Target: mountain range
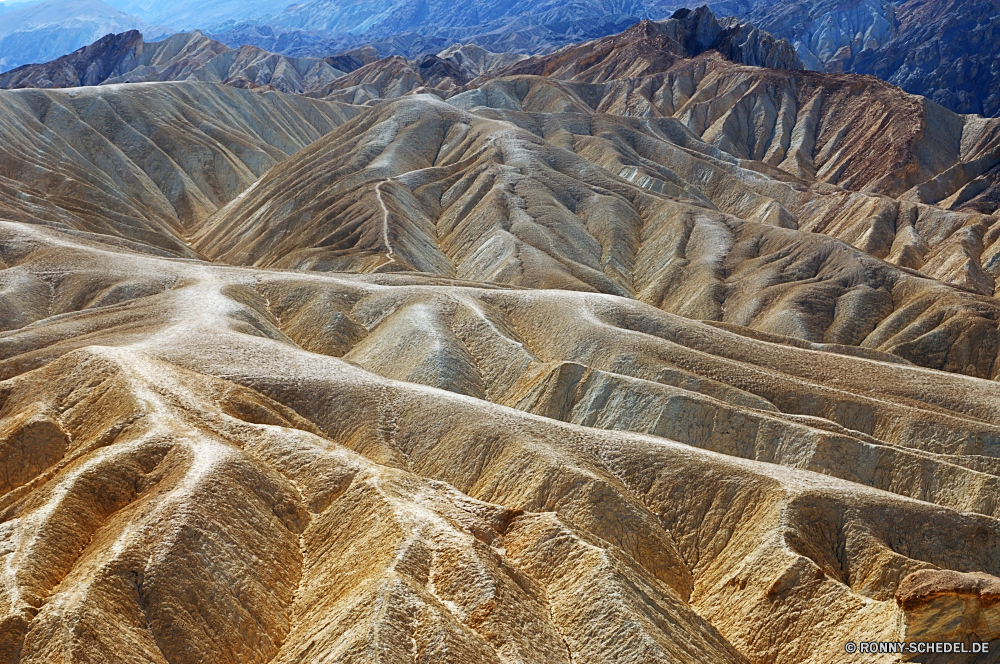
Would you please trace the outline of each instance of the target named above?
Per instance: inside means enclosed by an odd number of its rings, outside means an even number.
[[[179,31],[191,31],[199,29],[206,29],[235,20],[247,20],[263,18],[279,15],[290,5],[296,4],[283,0],[219,0],[209,3],[192,0],[179,0],[167,3],[157,0],[109,0],[108,4],[118,10],[153,24],[168,25]]]
[[[899,27],[916,4],[898,3],[891,31],[859,30],[859,51],[803,23],[792,40],[702,6],[636,22],[615,33],[544,48],[530,36],[571,35],[530,17],[494,35],[531,46],[522,53],[464,41],[439,48],[419,32],[389,34],[336,52],[292,55],[189,31],[153,39],[134,29],[113,32],[58,58],[0,74],[0,419],[0,663],[290,664],[294,662],[492,664],[852,664],[875,657],[883,664],[990,664],[1000,650],[1000,119],[963,113],[854,69],[896,47],[905,63],[917,49]],[[990,652],[851,652],[870,644],[957,644]],[[874,3],[824,3],[863,22]],[[269,34],[326,38],[322,32],[290,27]],[[732,12],[764,12],[762,2],[736,0]],[[316,21],[350,19],[317,11]]]
[[[1000,70],[996,65],[996,40],[1000,26],[1000,3],[996,0],[850,0],[727,0],[709,5],[718,13],[736,15],[777,36],[790,39],[809,68],[821,71],[847,71],[878,76],[912,93],[924,95],[956,112],[996,116],[1000,110]]]
[[[437,53],[457,43],[473,43],[492,52],[542,54],[567,45],[618,33],[642,19],[663,20],[686,3],[672,0],[584,1],[569,3],[413,3],[403,0],[385,0],[381,3],[316,0],[291,5],[264,0],[206,4],[187,1],[168,5],[152,0],[115,0],[113,8],[97,0],[51,0],[12,6],[0,15],[0,70],[50,60],[111,34],[136,29],[152,42],[174,31],[202,31],[233,49],[248,45],[287,56],[322,58],[371,45],[382,56],[400,55],[412,59]],[[921,94],[954,111],[992,116],[1000,114],[999,76],[992,50],[1000,20],[999,0],[727,0],[708,4],[718,16],[734,16],[794,45],[806,68],[818,71],[872,74],[915,94]]]

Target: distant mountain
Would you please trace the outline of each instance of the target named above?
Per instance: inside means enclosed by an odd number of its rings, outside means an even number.
[[[731,18],[719,21],[706,6],[694,11],[683,9],[675,13],[671,19],[662,22],[644,21],[624,32],[600,40],[567,47],[547,56],[533,57],[497,71],[493,75],[535,75],[593,81],[633,78],[664,70],[674,62],[713,50],[732,62],[776,69],[805,70],[804,65],[787,40],[779,40],[753,26]]]
[[[204,81],[251,89],[264,88],[325,98],[349,104],[362,105],[424,91],[447,97],[461,92],[466,85],[483,76],[535,74],[556,77],[606,69],[606,77],[638,76],[668,66],[672,62],[713,50],[732,62],[781,69],[805,69],[789,42],[777,39],[753,26],[731,18],[720,21],[705,7],[697,10],[680,10],[663,22],[642,21],[620,34],[566,47],[550,55],[530,57],[512,52],[496,53],[473,44],[456,44],[412,60],[398,55],[381,59],[373,45],[325,58],[300,58],[271,53],[249,44],[233,49],[198,32],[176,34],[160,42],[145,42],[138,31],[107,36],[86,47],[48,63],[24,66],[0,76],[0,89],[31,88],[57,88],[122,83],[181,81]]]
[[[835,72],[849,69],[854,57],[864,50],[872,50],[887,42],[896,32],[895,4],[885,0],[725,0],[709,4],[719,15],[736,15],[775,35],[789,39],[795,46],[800,56],[810,69]]]
[[[234,48],[247,44],[256,46],[272,52],[296,55],[307,55],[315,53],[335,53],[359,47],[363,40],[355,36],[333,38],[325,33],[296,30],[286,30],[259,23],[242,22],[224,26],[208,32],[212,38]]]
[[[231,46],[247,43],[290,55],[323,55],[371,44],[382,56],[401,55],[411,59],[435,53],[455,43],[473,43],[493,52],[547,53],[565,45],[615,34],[644,19],[665,19],[685,3],[674,0],[582,0],[571,2],[513,0],[509,2],[497,0],[476,3],[433,0],[417,3],[412,0],[375,0],[371,2],[356,0],[309,0],[301,4],[289,5],[285,11],[266,18],[252,18],[245,16],[211,29],[213,37]]]
[[[1000,45],[1000,0],[908,0],[894,7],[898,25],[891,39],[877,49],[861,52],[854,60],[852,71],[874,75],[893,83],[912,93],[921,94],[956,112],[981,114],[994,117],[1000,115],[1000,63],[998,52]]]
[[[479,32],[497,31],[517,18],[519,25],[511,28],[520,30],[526,24],[548,26],[556,32],[580,30],[579,22],[632,19],[630,23],[646,18],[664,18],[685,3],[675,0],[519,0],[493,0],[454,2],[438,0],[307,0],[303,3],[286,0],[220,0],[209,3],[191,0],[167,3],[160,0],[108,0],[113,7],[151,23],[168,25],[179,30],[201,29],[214,34],[258,28],[262,39],[284,34],[287,42],[312,42],[335,36],[343,38],[361,37],[366,41],[412,32],[429,33],[446,29],[479,27]]]
[[[212,2],[205,2],[201,0],[183,0],[167,2],[160,0],[109,0],[109,4],[122,11],[134,15],[152,23],[162,23],[180,30],[209,29],[226,22],[251,20],[280,14],[291,2],[287,0],[216,0]]]
[[[365,104],[415,93],[430,92],[445,99],[475,88],[484,80],[504,76],[541,76],[579,80],[631,79],[667,69],[677,62],[710,51],[717,51],[722,57],[735,63],[793,70],[806,69],[790,44],[732,18],[718,20],[707,7],[695,11],[681,10],[669,19],[661,22],[643,21],[619,34],[564,47],[551,54],[527,57],[513,53],[494,53],[473,45],[458,45],[413,61],[397,56],[381,59],[333,81],[316,94],[342,103]]]
[[[709,4],[717,14],[738,16],[777,36],[789,39],[807,66],[812,70],[871,74],[898,85],[908,92],[926,96],[955,112],[1000,115],[1000,68],[997,64],[997,45],[1000,41],[1000,0],[725,0]]]
[[[631,16],[639,18],[664,18],[670,14],[677,3],[664,0],[577,0],[570,2],[563,0],[485,0],[478,2],[456,2],[452,0],[425,0],[418,2],[411,0],[308,0],[304,3],[293,5],[269,22],[274,26],[306,30],[319,30],[342,34],[364,34],[370,37],[381,37],[426,28],[438,29],[478,26],[528,15],[538,17],[538,24],[548,25],[613,16]]]
[[[494,53],[471,44],[455,44],[439,53],[411,61],[398,56],[380,59],[375,49],[370,46],[321,59],[284,56],[247,45],[234,49],[207,37],[202,32],[179,33],[159,42],[145,42],[138,30],[108,35],[85,47],[48,63],[24,66],[0,75],[0,89],[41,88],[45,89],[141,82],[204,81],[248,89],[263,89],[333,98],[359,104],[375,99],[400,96],[421,87],[447,92],[485,73],[513,64],[527,57],[514,53]]]
[[[371,46],[383,57],[399,55],[411,59],[436,53],[456,43],[473,44],[492,52],[514,52],[531,55],[548,53],[567,45],[600,38],[621,32],[643,19],[629,15],[608,15],[548,23],[546,15],[527,14],[517,17],[464,27],[439,27],[427,26],[382,37],[374,37],[369,34],[337,34],[324,31],[291,29],[251,23],[242,23],[212,34],[213,38],[233,47],[243,44],[252,44],[271,51],[297,56],[313,55],[318,56]]]
[[[232,49],[205,36],[201,32],[181,33],[159,42],[145,42],[139,32],[132,31],[108,36],[82,49],[46,64],[24,66],[0,76],[0,88],[58,88],[106,84],[163,81],[204,81],[251,89],[264,88],[293,93],[306,93],[320,88],[346,73],[318,58],[295,58],[267,52],[253,46]]]
[[[5,71],[25,64],[49,61],[80,48],[110,33],[119,33],[131,30],[139,30],[152,39],[169,35],[173,30],[151,25],[140,19],[117,10],[98,0],[49,0],[35,4],[26,4],[20,8],[0,15],[0,71]]]

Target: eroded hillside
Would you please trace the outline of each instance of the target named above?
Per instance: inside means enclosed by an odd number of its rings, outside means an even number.
[[[847,641],[988,641],[1000,653],[995,600],[1000,582],[1000,304],[1000,222],[978,182],[1000,156],[996,121],[957,115],[869,78],[759,68],[739,62],[784,48],[740,28],[713,43],[733,50],[680,50],[685,33],[646,23],[623,36],[488,68],[481,52],[427,63],[454,78],[437,88],[406,60],[359,64],[350,83],[324,100],[197,81],[0,92],[2,198],[0,224],[0,660],[15,662],[378,662],[847,664]]]

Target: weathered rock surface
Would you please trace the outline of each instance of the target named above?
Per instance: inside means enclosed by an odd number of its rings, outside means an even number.
[[[434,90],[446,94],[466,84],[475,76],[469,74],[451,60],[432,55],[428,55],[414,63],[400,56],[384,58],[363,66],[348,74],[340,77],[314,93],[315,96],[350,104],[361,105],[389,98],[396,98],[412,93]]]
[[[897,588],[910,572],[937,568],[997,573],[997,384],[823,348],[807,348],[698,323],[617,297],[554,291],[519,291],[418,276],[289,274],[180,262],[117,250],[96,237],[71,239],[55,229],[5,222],[2,226],[8,297],[29,301],[37,279],[53,294],[24,309],[40,321],[2,335],[2,436],[11,489],[3,498],[8,557],[4,596],[4,647],[24,662],[101,656],[106,661],[292,661],[325,657],[447,661],[590,661],[847,662],[844,640],[889,640],[898,630]],[[550,368],[562,367],[546,398],[534,388]],[[37,440],[36,455],[22,462],[25,440]],[[490,403],[514,403],[544,418]],[[73,265],[60,279],[52,270]]]
[[[996,378],[1000,312],[988,277],[981,295],[955,289],[877,259],[863,250],[886,256],[896,241],[888,229],[881,252],[872,250],[870,217],[859,230],[857,209],[884,204],[891,219],[899,213],[899,203],[841,190],[828,193],[743,168],[671,118],[656,122],[591,113],[535,113],[482,109],[487,102],[502,109],[517,100],[520,84],[526,100],[562,112],[562,101],[582,97],[556,96],[552,84],[531,92],[530,78],[482,88],[466,98],[480,116],[426,96],[380,105],[269,172],[253,190],[206,220],[194,236],[196,249],[206,256],[237,264],[299,269],[364,271],[406,270],[527,287],[594,291],[637,299],[682,316],[732,323],[813,342],[860,346],[893,353],[922,365]],[[912,207],[915,214],[943,220],[941,209]],[[996,222],[990,218],[955,215],[960,224]],[[853,239],[858,249],[821,233]],[[939,251],[958,251],[946,240]]]
[[[897,617],[901,639],[906,641],[931,642],[993,641],[1000,638],[1000,579],[983,573],[967,574],[952,571],[927,569],[916,572],[905,578],[896,592]]]
[[[446,96],[459,91],[472,80],[506,68],[528,57],[517,53],[492,53],[473,44],[455,44],[435,55],[430,54],[412,61],[400,56],[373,59],[363,63],[349,53],[326,58],[327,62],[337,65],[343,60],[350,67],[351,74],[339,77],[320,89],[308,92],[312,96],[358,105],[365,105],[410,94],[425,92]]]
[[[730,19],[720,23],[711,11],[704,7],[694,11],[684,9],[677,12],[668,20],[660,22],[644,21],[617,35],[564,48],[553,54],[534,57],[503,70],[503,74],[522,74],[553,75],[560,79],[580,75],[605,63],[616,63],[622,67],[636,61],[635,69],[603,72],[603,79],[643,75],[665,70],[679,60],[693,57],[712,50],[737,63],[780,69],[804,69],[803,65],[787,41],[780,41],[750,25]]]
[[[912,93],[924,95],[950,109],[962,113],[975,113],[995,117],[1000,113],[1000,73],[996,65],[996,43],[1000,29],[1000,4],[995,0],[964,2],[943,0],[927,3],[911,1],[899,3],[895,11],[899,25],[893,38],[878,49],[860,54],[851,70],[876,75],[895,84]]]
[[[178,255],[195,256],[183,238],[187,229],[236,197],[277,162],[325,134],[357,112],[349,107],[271,92],[264,94],[197,82],[156,85],[87,87],[68,90],[16,90],[0,92],[0,213],[6,219],[116,236],[129,243],[141,242]]]
[[[751,68],[710,50],[690,59],[682,21],[701,13],[675,18],[675,37],[648,23],[619,38],[512,63],[533,73],[476,72],[491,56],[443,53],[425,64],[350,55],[352,104],[201,82],[124,84],[0,94],[0,447],[0,660],[15,662],[293,663],[298,662],[848,664],[844,642],[918,640],[1000,641],[996,618],[1000,580],[1000,309],[996,297],[1000,227],[967,187],[996,164],[996,121],[959,116],[870,78]],[[776,43],[742,38],[715,42],[771,54]]]
[[[722,16],[735,15],[776,36],[790,40],[809,69],[816,71],[840,72],[849,71],[860,53],[872,53],[898,35],[897,5],[901,3],[888,0],[725,0],[708,4],[714,12]]]
[[[450,61],[462,71],[465,76],[470,80],[501,68],[507,67],[528,57],[522,54],[509,52],[495,53],[482,48],[474,44],[455,44],[436,55],[441,58]]]

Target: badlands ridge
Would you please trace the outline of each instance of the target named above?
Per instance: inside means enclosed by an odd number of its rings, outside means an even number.
[[[804,72],[786,42],[698,11],[664,22],[644,22],[615,37],[462,73],[461,57],[424,67],[398,58],[364,63],[306,96],[203,79],[0,91],[0,662],[329,662],[830,664],[863,661],[844,652],[845,641],[987,641],[1000,654],[1000,310],[996,282],[1000,274],[1000,121],[956,114],[869,77]]]

